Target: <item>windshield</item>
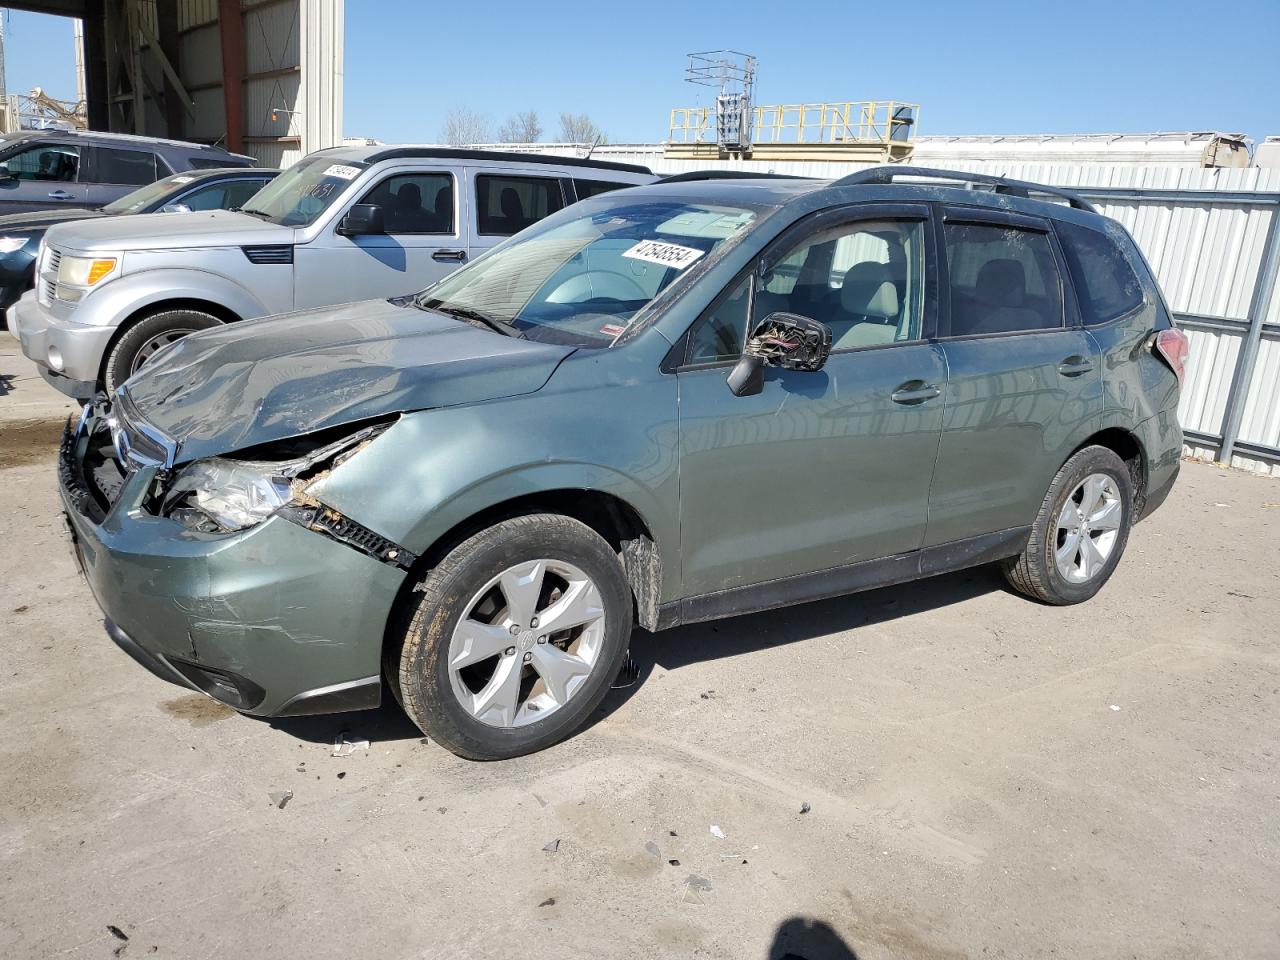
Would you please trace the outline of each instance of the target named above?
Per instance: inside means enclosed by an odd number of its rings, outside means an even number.
[[[625,329],[630,320],[676,279],[747,228],[757,216],[757,209],[677,201],[669,198],[635,199],[621,198],[586,201],[523,232],[482,259],[427,289],[414,300],[419,306],[504,327],[526,338],[564,344],[595,346],[606,345]]]
[[[149,184],[123,196],[103,207],[104,212],[110,214],[134,214],[144,212],[154,204],[166,202],[170,197],[179,193],[197,178],[189,174],[179,174]]]
[[[305,226],[312,223],[369,164],[357,161],[338,163],[323,157],[315,157],[300,161],[281,174],[254,196],[243,211],[284,226]]]

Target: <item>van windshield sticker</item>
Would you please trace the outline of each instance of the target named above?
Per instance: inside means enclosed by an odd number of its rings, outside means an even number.
[[[675,244],[651,240],[642,240],[621,254],[624,257],[655,263],[681,270],[689,266],[702,256],[704,251]]]
[[[335,177],[347,180],[353,179],[361,172],[359,168],[355,166],[339,164],[332,164],[324,170],[322,176],[329,177]]]

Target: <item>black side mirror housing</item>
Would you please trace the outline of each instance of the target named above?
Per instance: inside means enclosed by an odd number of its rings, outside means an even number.
[[[337,232],[346,236],[377,235],[385,234],[385,225],[384,212],[382,206],[378,204],[354,204],[343,218]]]
[[[754,327],[740,359],[727,378],[729,389],[737,396],[757,395],[763,389],[764,367],[771,366],[792,370],[815,372],[821,370],[830,354],[832,338],[830,328],[824,323],[802,315],[783,312],[776,312],[767,316]]]

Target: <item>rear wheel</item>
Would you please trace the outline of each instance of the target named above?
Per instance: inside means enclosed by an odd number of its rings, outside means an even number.
[[[186,309],[175,309],[152,314],[133,324],[117,340],[110,351],[104,365],[103,380],[106,390],[111,393],[149,361],[159,351],[173,342],[194,332],[222,325],[222,321],[208,313]]]
[[[571,735],[600,703],[624,659],[632,626],[631,596],[618,555],[603,538],[581,522],[551,513],[505,520],[459,544],[426,577],[419,587],[397,656],[389,650],[388,672],[397,675],[391,686],[411,719],[428,735],[458,755],[474,759],[502,759],[541,750]]]
[[[1131,522],[1133,495],[1131,475],[1127,465],[1110,449],[1093,445],[1076,453],[1061,469],[1049,487],[1023,554],[1005,563],[1005,577],[1017,591],[1055,606],[1078,603],[1093,597],[1111,576],[1126,546]]]

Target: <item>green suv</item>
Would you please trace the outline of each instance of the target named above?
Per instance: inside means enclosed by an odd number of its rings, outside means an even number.
[[[1119,562],[1132,526],[1166,498],[1178,471],[1182,435],[1175,415],[1187,348],[1141,255],[1123,228],[1071,194],[1013,181],[894,166],[834,181],[691,174],[592,198],[551,215],[420,294],[241,322],[177,341],[115,393],[91,403],[64,438],[59,475],[71,535],[111,637],[151,672],[256,716],[288,716],[375,707],[385,685],[424,732],[460,756],[501,759],[537,750],[570,735],[598,705],[625,659],[632,632],[749,613],[988,563],[1001,563],[1013,588],[1048,604],[1080,603],[1099,591]]]

